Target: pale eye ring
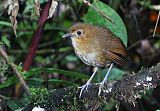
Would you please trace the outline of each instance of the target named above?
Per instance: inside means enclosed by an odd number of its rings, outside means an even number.
[[[77,32],[77,35],[81,35],[82,33],[81,29],[80,31],[79,29]]]

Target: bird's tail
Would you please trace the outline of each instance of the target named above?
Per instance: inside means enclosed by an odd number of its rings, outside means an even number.
[[[126,64],[122,65],[122,67],[123,69],[128,71],[131,72],[138,72],[141,68],[138,64],[132,61],[131,58],[126,57],[124,58],[126,62]]]

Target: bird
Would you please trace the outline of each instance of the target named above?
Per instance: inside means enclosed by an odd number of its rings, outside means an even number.
[[[86,83],[86,84],[80,87],[81,89],[79,96],[81,98],[83,91],[88,89],[89,84],[90,85],[92,80],[99,68],[102,68],[109,67],[109,68],[104,78],[100,83],[98,95],[100,95],[101,92],[104,85],[108,78],[108,76],[114,64],[116,64],[122,66],[126,64],[126,59],[128,56],[127,50],[124,44],[120,38],[119,38],[114,34],[107,28],[103,26],[94,25],[87,23],[81,22],[77,22],[79,23],[76,23],[71,26],[66,34],[61,37],[66,38],[71,38],[72,45],[75,52],[75,53],[79,59],[87,65],[94,67],[95,70],[89,79]]]

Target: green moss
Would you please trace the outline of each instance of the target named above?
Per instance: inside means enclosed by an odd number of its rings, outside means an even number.
[[[49,99],[49,94],[48,89],[44,88],[32,88],[30,89],[31,93],[31,96],[29,98],[29,102],[33,104],[35,106],[41,105],[40,106],[48,103],[49,102],[48,97]]]

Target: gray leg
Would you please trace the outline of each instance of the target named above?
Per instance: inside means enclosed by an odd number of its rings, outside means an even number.
[[[79,98],[81,98],[82,93],[84,89],[88,90],[87,89],[91,81],[95,75],[98,69],[98,67],[95,67],[94,70],[93,74],[91,76],[85,85],[84,85],[80,87],[81,89],[80,93]]]
[[[108,71],[103,80],[100,84],[99,89],[98,95],[100,95],[100,94],[105,82],[107,81],[109,74],[113,66],[113,63],[112,63],[109,68]]]

